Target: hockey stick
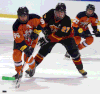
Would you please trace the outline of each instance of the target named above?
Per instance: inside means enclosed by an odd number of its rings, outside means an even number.
[[[2,80],[16,80],[15,77],[2,76]],[[25,60],[23,65],[25,65],[21,67],[23,67],[21,71],[23,70],[26,64],[25,61],[27,60]],[[31,44],[32,46],[33,41],[32,39]],[[25,59],[26,59],[26,58],[25,57]],[[29,60],[28,59],[28,61],[29,61]]]
[[[17,81],[15,78],[16,77],[12,77],[2,76],[2,80],[12,80],[16,80],[16,86],[15,84],[15,88],[19,88],[20,86],[19,80],[19,76],[18,74],[18,78]],[[27,61],[29,62],[33,55],[33,53],[28,59],[26,62],[27,56],[26,57],[23,65],[22,66],[20,73],[21,73],[25,66]],[[33,43],[33,40],[32,41]],[[32,44],[32,43],[31,42],[31,44]]]
[[[28,61],[29,62],[33,55],[32,55],[28,58],[28,60],[27,60],[27,58],[28,56],[26,55],[25,61],[25,60],[20,72],[21,73],[26,63]],[[16,85],[15,85],[15,88],[19,88],[20,87],[20,83],[19,83],[19,75],[18,75],[18,79],[16,80]],[[33,40],[32,40],[31,45],[32,45],[33,42]],[[27,61],[26,60],[27,60]],[[18,83],[19,83],[19,84]]]
[[[86,34],[86,36],[89,36],[87,37],[94,35],[97,37],[100,37],[100,33],[99,35],[93,34]]]
[[[15,83],[15,88],[19,88],[20,86],[19,80],[19,76],[18,74],[18,79],[17,80],[14,78],[16,77],[12,77],[2,76],[2,80],[12,80],[16,80],[16,85]],[[24,64],[22,66],[20,73],[22,73],[24,66],[25,68],[26,63],[27,55],[24,62]]]
[[[2,76],[2,80],[16,80],[15,77],[14,77]],[[25,63],[22,70],[23,70],[26,64],[27,63]]]
[[[87,34],[85,35],[90,36],[94,35],[96,34]]]

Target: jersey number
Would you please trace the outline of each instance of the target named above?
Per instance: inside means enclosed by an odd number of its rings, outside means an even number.
[[[14,33],[14,37],[16,40],[16,37],[20,38],[20,37],[19,33]]]
[[[70,29],[70,27],[63,26],[65,27],[62,27],[61,31],[67,33]]]

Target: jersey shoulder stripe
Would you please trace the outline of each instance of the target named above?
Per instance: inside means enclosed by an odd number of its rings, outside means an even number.
[[[18,19],[17,19],[13,25],[12,29],[13,27],[13,31],[18,31],[18,28],[20,25],[21,24]]]
[[[21,22],[17,19],[13,25],[12,29],[13,27],[13,31],[18,31],[18,27],[22,24],[24,24],[24,23],[19,23]],[[39,19],[41,18],[39,15],[35,14],[29,14],[29,20],[36,18]],[[25,23],[25,25],[26,24],[28,23]]]
[[[42,18],[38,15],[36,14],[29,14],[29,20],[32,19],[36,18],[38,19]]]
[[[97,14],[95,12],[94,15],[91,17],[98,18]]]
[[[77,15],[77,16],[79,19],[85,16],[86,16],[86,14],[84,10],[83,12],[79,12]]]
[[[62,26],[72,27],[71,26],[71,20],[69,16],[65,15],[65,16],[62,20],[61,22]]]
[[[66,15],[65,16],[63,20],[70,20],[71,21],[70,17]]]
[[[52,15],[54,15],[54,10],[56,9],[52,9],[50,10],[45,14],[49,14],[49,16]]]
[[[50,10],[43,15],[43,18],[45,18],[44,16],[46,15],[46,18],[49,18],[52,16],[54,16],[54,9],[52,9]]]

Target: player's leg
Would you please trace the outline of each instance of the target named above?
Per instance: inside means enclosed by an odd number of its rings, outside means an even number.
[[[20,74],[19,77],[20,79],[22,77],[22,73],[20,73],[20,72],[22,68],[22,59],[21,61],[22,52],[20,50],[16,49],[14,49],[13,52],[13,58],[15,66],[15,71],[18,73],[12,77],[15,77],[16,80],[18,78],[18,74]]]
[[[78,45],[80,44],[81,40],[81,36],[74,36],[75,43]]]
[[[81,59],[80,54],[78,50],[78,47],[77,47],[74,39],[72,38],[68,38],[70,39],[67,39],[63,41],[62,40],[62,44],[63,44],[70,55],[71,56],[74,63],[79,72],[83,75],[86,75],[87,73],[88,72],[84,71],[83,66]]]
[[[74,39],[76,44],[79,45],[81,41],[81,37],[79,36],[75,36]],[[70,58],[70,54],[67,52],[66,51],[65,57]]]
[[[19,77],[20,79],[22,77],[22,73],[20,73],[20,72],[22,68],[22,61],[21,56],[22,58],[22,53],[19,49],[19,47],[15,42],[14,40],[13,53],[12,57],[13,55],[13,59],[15,66],[15,71],[18,73],[12,77],[15,77],[16,80],[18,78],[18,74],[20,74]]]
[[[81,41],[81,37],[79,33],[77,33],[79,32],[74,30],[74,39],[76,44],[79,45]],[[65,57],[70,58],[70,56],[68,52],[66,52]]]
[[[25,72],[30,75],[31,78],[31,75],[34,75],[35,74],[35,68],[34,67],[35,67],[34,59],[32,55],[31,57],[26,57],[26,54],[24,54],[24,61],[25,61],[25,59],[26,59],[26,62],[29,65],[29,68]],[[26,58],[27,58],[27,59]],[[34,71],[33,71],[34,70]],[[26,76],[27,76],[27,75]]]
[[[69,53],[67,51],[65,54],[65,58],[69,59],[70,57]]]
[[[89,32],[91,31],[87,30],[83,32],[85,33],[84,34],[83,38],[85,39],[82,43],[78,45],[79,50],[80,50],[92,44],[94,39],[92,36],[93,35],[89,36],[88,35],[92,34]]]
[[[27,71],[26,69],[26,73],[29,74],[30,78],[31,77],[34,75],[36,67],[43,61],[44,57],[46,57],[47,54],[50,53],[53,47],[56,43],[47,43],[47,44],[41,47],[38,53],[32,61],[29,61],[32,63],[29,63],[29,67],[30,67]]]

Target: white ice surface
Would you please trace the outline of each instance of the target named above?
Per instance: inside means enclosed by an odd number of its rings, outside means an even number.
[[[82,56],[83,66],[84,64],[84,71],[85,69],[88,73],[87,77],[82,77],[77,70],[71,59],[69,60],[64,59],[64,56],[66,51],[64,47],[62,45],[58,44],[53,48],[51,53],[47,55],[47,56],[40,65],[36,68],[36,72],[33,78],[25,78],[25,71],[23,75],[23,76],[22,80],[20,84],[20,88],[16,89],[15,88],[15,84],[11,81],[6,81],[2,80],[2,76],[11,76],[15,75],[16,71],[15,73],[14,63],[12,58],[13,48],[12,35],[10,32],[12,27],[12,23],[16,20],[11,20],[5,19],[7,20],[0,20],[0,62],[0,94],[4,94],[2,92],[2,90],[7,90],[7,94],[30,94],[72,94],[99,94],[100,92],[99,87],[100,89],[100,50],[99,52],[100,46],[100,38],[95,38],[95,40],[93,44],[86,48],[81,51],[80,52]],[[37,52],[38,52],[39,48],[39,46],[38,45],[34,52],[34,57]],[[28,68],[28,65],[26,65],[24,69],[24,71]],[[8,30],[8,33],[5,31]]]

